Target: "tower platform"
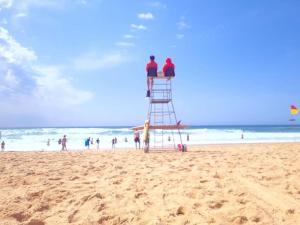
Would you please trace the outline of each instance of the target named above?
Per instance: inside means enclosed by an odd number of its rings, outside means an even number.
[[[170,130],[173,130],[184,129],[188,127],[187,125],[174,125],[168,124],[170,125],[151,125],[149,126],[149,130],[154,129]],[[143,130],[144,128],[144,126],[136,126],[138,127],[129,128],[132,130],[136,131]]]

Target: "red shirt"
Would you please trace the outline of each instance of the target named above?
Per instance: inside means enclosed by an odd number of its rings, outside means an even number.
[[[172,68],[175,69],[175,66],[172,62],[170,58],[169,57],[166,61],[166,63],[163,68],[163,71],[165,74],[168,68]]]
[[[151,61],[147,64],[146,69],[147,73],[148,71],[148,69],[152,68],[157,69],[158,67],[157,63],[155,61]]]

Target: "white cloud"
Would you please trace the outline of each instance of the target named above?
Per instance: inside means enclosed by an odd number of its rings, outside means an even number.
[[[181,39],[184,38],[184,34],[176,34],[177,39]]]
[[[31,8],[43,8],[62,9],[68,3],[70,3],[69,0],[0,0],[0,9],[5,7],[6,8],[11,8],[13,11],[15,15],[14,16],[15,19],[19,19],[29,15],[29,12]]]
[[[19,14],[18,12],[15,16],[15,18],[18,18],[27,17],[27,14],[23,12],[23,14],[21,11]]]
[[[151,7],[163,9],[167,8],[167,5],[161,2],[157,1],[152,1],[154,2],[150,2],[147,4]]]
[[[116,42],[115,44],[118,46],[126,47],[130,47],[134,46],[134,43],[128,42]]]
[[[34,51],[28,49],[28,48],[24,47],[19,43],[12,37],[9,34],[7,30],[2,27],[0,27],[0,58],[2,57],[3,58],[9,63],[21,64],[25,62],[32,61],[37,59],[37,57]]]
[[[146,20],[150,20],[154,19],[154,17],[152,13],[148,12],[149,13],[140,13],[138,14],[138,18]]]
[[[125,34],[123,37],[127,39],[131,39],[135,38],[135,36],[130,34]]]
[[[178,29],[180,30],[192,28],[191,27],[185,20],[185,17],[182,16],[179,21],[179,22],[176,23]]]
[[[18,79],[15,75],[13,71],[10,69],[8,69],[5,73],[3,77],[4,78],[0,78],[0,92],[7,91],[13,91],[19,84],[20,83]]]
[[[138,30],[146,30],[147,28],[143,25],[139,24],[141,25],[131,24],[131,26],[130,24],[131,28]]]
[[[37,85],[36,89],[34,90],[34,94],[36,98],[48,104],[52,104],[75,105],[80,104],[92,99],[93,95],[91,92],[78,89],[73,86],[70,81],[64,75],[60,67],[54,66],[35,66],[34,69],[37,75],[34,77],[36,81]]]
[[[18,105],[23,104],[23,108],[27,108],[27,102],[31,102],[34,107],[32,110],[43,107],[45,102],[50,108],[55,109],[57,105],[71,105],[80,104],[91,99],[93,96],[92,92],[81,90],[73,86],[71,80],[67,78],[62,68],[53,66],[34,66],[36,63],[37,57],[35,52],[24,47],[12,37],[6,29],[0,27],[0,74],[5,74],[0,77],[0,95],[2,100],[2,104],[13,110],[15,105],[18,104]]]
[[[186,29],[190,28],[190,24],[189,26],[186,22],[182,21],[179,21],[177,24],[177,26],[179,30]]]
[[[64,0],[20,0],[14,2],[14,7],[16,7],[19,11],[24,12],[25,12],[31,8],[33,7],[37,7],[54,8],[59,8],[63,6],[66,1]]]
[[[78,70],[97,70],[110,68],[118,66],[123,63],[127,61],[126,57],[125,57],[120,53],[112,53],[100,56],[95,53],[91,52],[82,55],[79,57],[73,60],[73,67]]]
[[[0,0],[0,10],[3,8],[10,8],[12,6],[13,0]]]
[[[6,81],[7,85],[10,87],[16,87],[19,83],[18,79],[17,78],[14,74],[12,70],[9,69],[5,75],[4,77],[4,81]]]

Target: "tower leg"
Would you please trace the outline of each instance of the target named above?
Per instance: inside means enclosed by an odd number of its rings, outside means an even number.
[[[145,142],[144,149],[144,153],[148,153],[149,151],[149,141],[147,142]]]

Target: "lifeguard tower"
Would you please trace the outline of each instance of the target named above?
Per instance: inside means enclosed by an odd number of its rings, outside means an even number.
[[[140,141],[144,141],[144,150],[146,153],[150,150],[178,150],[176,149],[182,150],[183,146],[181,134],[181,129],[188,127],[180,123],[182,122],[177,119],[177,118],[173,103],[172,94],[172,79],[175,77],[165,77],[162,72],[158,72],[158,76],[154,78],[153,85],[150,96],[149,101],[149,105],[148,110],[147,119],[144,126],[135,127],[131,130],[143,130],[143,136],[144,138]],[[149,140],[145,142],[145,139]]]

